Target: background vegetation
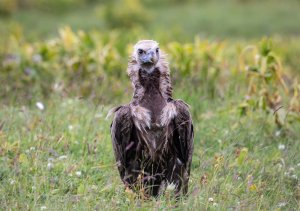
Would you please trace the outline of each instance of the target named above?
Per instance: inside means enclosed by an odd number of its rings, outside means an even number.
[[[300,206],[300,77],[299,0],[282,1],[270,0],[264,2],[252,0],[201,1],[191,0],[184,3],[177,0],[156,1],[144,0],[116,0],[112,1],[88,0],[23,1],[19,0],[1,0],[0,5],[0,200],[0,207],[6,210],[13,209],[53,210],[88,209],[139,209],[264,210],[298,210]],[[110,120],[105,119],[108,110],[113,106],[129,102],[132,95],[131,85],[126,73],[127,60],[133,44],[140,39],[154,39],[160,42],[162,48],[169,56],[175,98],[181,98],[190,104],[195,128],[195,150],[193,160],[189,196],[175,203],[172,197],[173,191],[169,190],[159,199],[143,199],[142,191],[136,193],[125,191],[116,170],[109,132]]]

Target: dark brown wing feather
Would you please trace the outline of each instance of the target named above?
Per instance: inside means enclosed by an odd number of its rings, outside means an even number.
[[[192,160],[193,148],[194,136],[193,125],[191,117],[189,110],[188,105],[181,100],[175,100],[174,102],[177,109],[177,115],[174,120],[175,124],[174,125],[175,129],[174,130],[173,141],[175,148],[178,157],[184,165],[186,170],[188,174],[187,177],[190,173],[190,168]]]
[[[135,131],[136,129],[134,126],[129,106],[120,106],[116,111],[113,121],[111,125],[111,133],[113,145],[113,148],[119,172],[122,180],[126,185],[130,185],[134,183],[138,175],[139,169],[138,157],[138,153],[137,149],[138,145]]]
[[[187,194],[188,188],[188,184],[192,159],[193,149],[193,141],[194,137],[193,126],[191,116],[189,112],[188,105],[181,100],[172,100],[176,108],[177,114],[169,126],[171,127],[173,132],[170,137],[169,144],[169,154],[167,160],[168,160],[167,175],[167,181],[176,185],[175,194],[177,197],[181,194]]]

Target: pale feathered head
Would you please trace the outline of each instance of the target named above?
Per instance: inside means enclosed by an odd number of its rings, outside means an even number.
[[[159,60],[160,56],[160,52],[159,45],[156,41],[150,40],[142,40],[138,42],[137,42],[134,47],[134,51],[132,56],[133,56],[138,64],[146,69],[151,69],[156,65]]]
[[[172,89],[170,79],[170,74],[169,65],[167,59],[167,55],[163,51],[159,49],[159,45],[156,41],[150,40],[141,40],[134,45],[134,48],[130,59],[129,59],[127,71],[137,95],[141,95],[141,87],[139,74],[141,69],[145,70],[149,74],[153,73],[154,70],[158,70],[160,73],[160,87],[162,91],[162,95],[167,99],[172,98]]]

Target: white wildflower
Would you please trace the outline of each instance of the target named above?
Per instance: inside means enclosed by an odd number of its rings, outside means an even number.
[[[281,202],[276,206],[281,207],[282,207],[286,206],[286,202]]]
[[[57,83],[56,82],[53,86],[53,89],[57,91],[61,89],[59,89],[59,84]]]
[[[214,207],[217,207],[218,205],[215,201],[213,204]]]
[[[10,185],[14,185],[15,184],[15,180],[11,179],[8,181],[10,181]]]
[[[81,177],[82,174],[81,171],[76,171],[76,174],[75,172],[76,176]]]
[[[44,104],[41,102],[37,102],[36,105],[36,106],[39,108],[37,109],[44,110]]]
[[[53,89],[56,91],[61,91],[63,89],[63,85],[60,83],[56,83],[53,85]]]
[[[40,210],[41,209],[42,210],[46,210],[48,208],[45,206],[41,206]]]
[[[297,174],[296,176],[295,174],[290,177],[296,180],[298,179]]]
[[[211,197],[209,198],[208,199],[209,202],[213,202],[215,200]]]
[[[58,158],[59,160],[63,160],[67,159],[67,156],[65,155],[63,155]]]
[[[168,191],[173,191],[175,189],[176,185],[174,183],[170,183],[170,185],[169,183],[166,189]]]
[[[52,162],[49,162],[47,165],[48,170],[54,169],[53,168],[54,166]]]
[[[98,190],[98,186],[94,185],[92,185],[91,188],[93,190]]]
[[[284,150],[285,149],[285,145],[283,144],[279,144],[278,147],[279,150]]]
[[[69,125],[68,128],[70,131],[74,129],[75,128],[71,125]]]
[[[281,132],[282,131],[278,130],[275,132],[275,136],[278,136],[276,137],[280,136]]]
[[[35,147],[30,147],[30,151],[34,151],[35,149]]]

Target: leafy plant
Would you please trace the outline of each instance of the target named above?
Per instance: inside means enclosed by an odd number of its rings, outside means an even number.
[[[290,103],[294,104],[295,100],[295,96],[298,96],[296,89],[294,87],[294,98],[292,95],[284,79],[287,75],[283,71],[284,69],[279,58],[273,50],[272,40],[268,39],[263,39],[258,47],[256,46],[248,46],[241,53],[239,61],[239,68],[247,73],[247,81],[248,89],[245,101],[240,106],[242,113],[245,113],[247,109],[260,109],[265,111],[274,113],[275,117],[275,121],[278,127],[282,127],[285,123],[286,116],[289,115],[288,106]]]

